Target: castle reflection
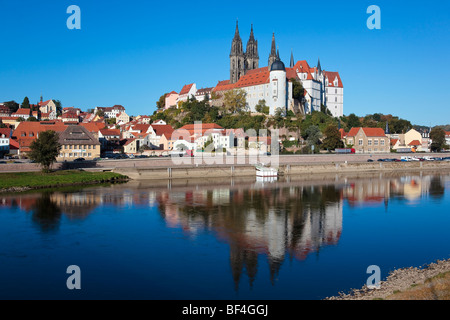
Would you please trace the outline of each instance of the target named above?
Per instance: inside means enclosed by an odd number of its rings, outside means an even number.
[[[42,232],[57,232],[63,216],[70,221],[82,221],[99,207],[106,206],[138,208],[143,207],[157,207],[160,215],[168,228],[178,228],[191,237],[208,230],[230,247],[230,267],[237,290],[243,274],[247,275],[251,287],[255,279],[261,258],[265,258],[269,266],[271,282],[274,282],[283,263],[289,259],[305,260],[313,253],[318,253],[323,247],[337,245],[342,234],[343,210],[346,203],[351,206],[387,205],[391,198],[401,198],[405,201],[413,202],[425,196],[439,199],[444,196],[446,179],[438,175],[427,175],[388,177],[380,175],[367,178],[338,178],[331,182],[324,183],[281,181],[271,184],[229,182],[223,186],[215,185],[207,187],[200,185],[155,187],[138,183],[67,191],[60,190],[49,192],[6,195],[0,195],[0,209],[6,207],[19,209],[32,214],[32,220]]]

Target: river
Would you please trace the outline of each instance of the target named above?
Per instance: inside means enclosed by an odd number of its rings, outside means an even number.
[[[0,299],[129,299],[172,300],[309,300],[321,299],[364,286],[370,274],[366,270],[373,265],[379,266],[383,279],[395,268],[425,265],[438,259],[448,259],[450,254],[450,173],[419,173],[412,174],[377,174],[356,176],[330,176],[306,179],[282,178],[277,181],[257,181],[253,179],[205,179],[198,181],[133,182],[103,186],[64,189],[0,195]],[[82,289],[69,290],[67,268],[74,265],[79,267],[78,279]]]

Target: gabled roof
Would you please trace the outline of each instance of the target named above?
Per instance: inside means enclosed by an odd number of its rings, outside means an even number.
[[[338,72],[323,71],[325,78],[329,79],[328,80],[328,87],[334,87],[343,88],[343,84],[339,74]],[[334,85],[334,82],[337,78],[338,82],[337,86]]]
[[[166,94],[166,97],[173,95],[177,95],[178,93],[174,91],[171,92]]]
[[[384,130],[380,128],[364,128],[358,127],[360,128],[352,128],[349,132],[347,136],[348,137],[355,137],[360,131],[362,129],[364,133],[367,137],[386,137]]]
[[[12,114],[19,115],[30,115],[31,113],[31,109],[25,108],[20,108],[14,113]]]
[[[120,136],[120,130],[116,129],[99,129],[100,133],[104,136]]]
[[[40,107],[48,105],[52,100],[46,100],[48,101],[40,102],[39,101],[39,105]]]
[[[152,128],[155,132],[157,136],[160,136],[165,135],[166,137],[170,138],[174,130],[171,125],[152,125]]]
[[[235,88],[236,87],[235,84],[231,84],[230,81],[231,80],[225,80],[223,81],[219,81],[215,88],[213,90],[214,92],[225,91],[231,90]]]
[[[262,71],[260,72],[256,72],[247,74],[241,77],[237,83],[235,83],[235,87],[237,88],[241,88],[258,85],[270,83],[270,72],[268,71]]]
[[[59,140],[60,144],[65,145],[69,144],[70,145],[100,145],[100,143],[84,126],[76,125],[67,126],[66,130],[59,134]]]
[[[11,136],[12,130],[9,128],[0,128],[0,137],[4,135],[6,138],[10,138]]]
[[[194,84],[191,84],[183,86],[182,90],[180,91],[180,95],[187,94],[188,94]]]
[[[407,145],[411,146],[420,146],[423,144],[418,140],[414,140]]]

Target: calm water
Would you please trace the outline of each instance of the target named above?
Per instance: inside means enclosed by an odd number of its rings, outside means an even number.
[[[0,299],[189,299],[322,299],[340,292],[362,287],[369,276],[366,272],[368,265],[379,265],[384,279],[393,268],[425,265],[433,260],[450,258],[450,175],[434,175],[418,174],[405,176],[376,176],[364,178],[334,177],[330,180],[303,182],[294,180],[263,183],[250,180],[232,181],[175,182],[171,184],[138,183],[81,189],[9,195],[0,195]],[[68,291],[66,268],[77,264],[81,270],[81,290]]]

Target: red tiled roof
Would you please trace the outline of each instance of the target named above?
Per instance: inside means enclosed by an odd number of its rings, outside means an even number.
[[[162,136],[163,134],[168,138],[170,138],[174,130],[170,125],[152,125],[152,127],[155,132],[157,136]]]
[[[236,88],[240,88],[258,85],[270,83],[270,72],[268,71],[260,71],[262,72],[257,72],[244,75],[239,80],[235,85]]]
[[[20,115],[30,115],[31,111],[31,109],[24,108],[20,108],[13,114]]]
[[[328,78],[328,87],[335,87],[343,88],[343,86],[342,81],[338,72],[336,72],[324,71],[324,74],[325,78]],[[334,82],[337,77],[338,83],[338,84],[336,87],[334,84]]]
[[[99,130],[103,128],[99,128],[96,123],[80,123],[79,125],[84,127],[85,128],[91,133],[97,133],[98,135]]]
[[[129,140],[128,138],[124,145],[125,146],[129,145],[130,144],[137,139],[134,138],[130,138]]]
[[[362,129],[364,133],[367,137],[385,137],[385,133],[383,129],[380,128],[352,128],[349,132],[347,136],[348,137],[353,137],[357,135],[359,133],[360,129]]]
[[[414,140],[407,145],[411,146],[418,146],[422,145],[419,140]]]
[[[187,94],[188,94],[191,89],[193,85],[194,84],[188,84],[190,85],[185,85],[180,92],[180,95]]]
[[[231,80],[226,80],[222,81],[219,81],[217,85],[213,90],[215,92],[231,90],[235,88],[236,87],[235,84],[231,84],[230,81]]]
[[[166,93],[166,97],[171,96],[169,95],[179,94],[177,92],[173,91],[171,92],[167,94]]]
[[[132,130],[135,131],[140,131],[142,133],[146,133],[148,130],[150,126],[150,124],[136,124],[132,126]]]
[[[10,138],[11,134],[11,129],[9,128],[0,128],[0,136],[4,136],[3,135],[7,138]]]
[[[103,136],[120,136],[120,130],[116,129],[101,129],[99,130]]]
[[[391,139],[390,144],[392,145],[390,146],[395,146],[395,144],[400,140],[398,139]]]
[[[46,100],[48,101],[40,102],[39,101],[39,105],[40,107],[45,106],[51,102],[53,100]]]

